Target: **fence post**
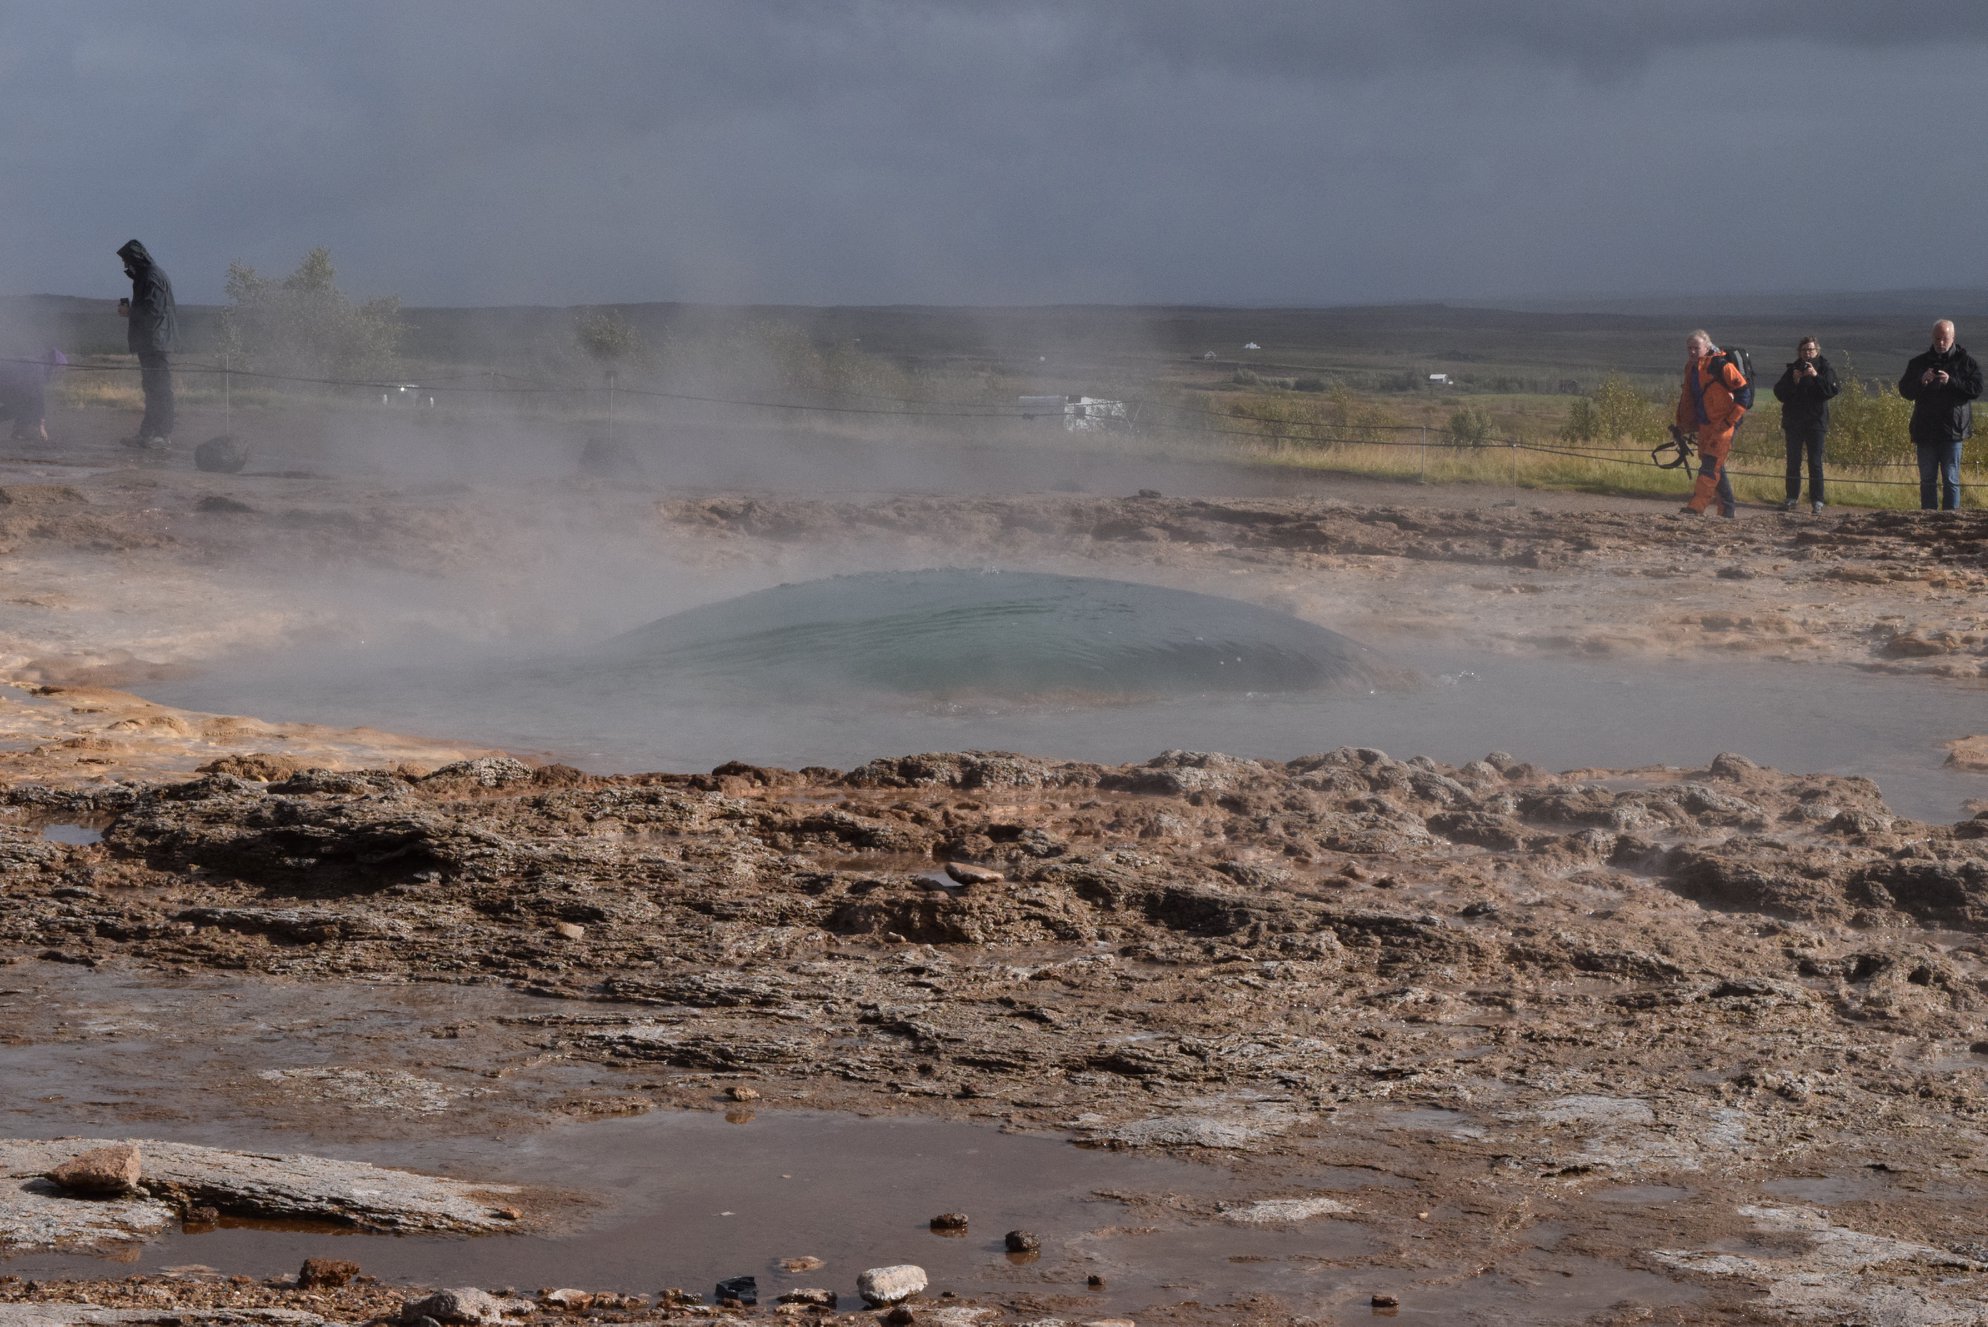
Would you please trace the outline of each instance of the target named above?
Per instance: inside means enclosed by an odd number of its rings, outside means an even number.
[[[231,351],[224,350],[224,422],[223,435],[231,434]]]
[[[1419,450],[1419,482],[1426,484],[1427,436],[1427,425],[1425,423],[1419,426],[1420,445]]]

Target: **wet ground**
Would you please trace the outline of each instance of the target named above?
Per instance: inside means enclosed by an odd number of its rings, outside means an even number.
[[[1649,660],[1523,657],[1410,644],[1385,657],[1404,674],[1379,687],[1322,692],[962,699],[856,694],[831,702],[800,693],[770,708],[762,695],[715,681],[612,683],[546,656],[471,664],[457,647],[452,664],[387,662],[369,654],[250,656],[137,688],[150,700],[194,710],[250,709],[335,726],[365,725],[453,737],[602,772],[709,769],[731,760],[786,767],[850,767],[883,752],[999,749],[1077,760],[1125,763],[1173,747],[1282,760],[1350,744],[1413,752],[1460,764],[1493,750],[1513,751],[1554,769],[1701,765],[1736,744],[1780,769],[1863,775],[1877,781],[1893,809],[1925,819],[1951,818],[1988,792],[1982,773],[1948,763],[1966,691],[1943,679],[1883,676],[1840,665],[1808,665],[1716,659],[1687,665]],[[1972,693],[1988,714],[1988,685]]]
[[[1385,1313],[1432,1322],[1967,1322],[1983,1315],[1988,862],[1977,742],[1988,722],[1983,518],[1849,513],[1687,524],[1651,503],[1376,487],[1213,500],[1029,492],[998,464],[978,495],[698,495],[594,479],[506,445],[457,483],[477,440],[452,433],[403,475],[341,427],[309,477],[128,469],[106,448],[0,467],[0,551],[8,573],[0,715],[0,1133],[145,1138],[293,1150],[532,1187],[532,1233],[443,1241],[232,1227],[166,1237],[124,1264],[19,1250],[0,1266],[0,1300],[291,1307],[362,1322],[401,1284],[574,1285],[646,1296],[608,1316],[656,1320],[655,1291],[740,1274],[851,1291],[862,1267],[917,1261],[933,1276],[920,1321],[1296,1322]],[[1418,686],[1355,696],[664,706],[510,668],[693,605],[833,571],[1012,566],[1225,594],[1344,632],[1413,667]],[[389,1285],[313,1301],[288,1278],[305,1254],[353,1258]],[[915,452],[901,474],[958,480],[957,457]],[[1015,1226],[1043,1236],[1037,1260],[1011,1263],[998,1243]],[[492,746],[563,758],[559,767],[482,756]],[[945,1210],[970,1215],[964,1239],[927,1228]],[[1100,457],[1129,492],[1144,462]]]

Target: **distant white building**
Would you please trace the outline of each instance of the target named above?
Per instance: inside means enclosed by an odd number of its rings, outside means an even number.
[[[1249,351],[1259,350],[1262,348],[1259,344],[1252,341],[1244,345],[1242,349]]]
[[[1431,385],[1438,386],[1447,386],[1451,385],[1451,380],[1449,375],[1445,373],[1429,373],[1428,380]]]
[[[1027,419],[1060,418],[1066,431],[1089,432],[1129,427],[1130,421],[1126,405],[1123,401],[1077,395],[1032,395],[1018,397],[1021,414]]]

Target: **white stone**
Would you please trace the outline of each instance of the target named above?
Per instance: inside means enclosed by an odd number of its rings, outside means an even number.
[[[1351,1209],[1345,1204],[1329,1197],[1270,1199],[1223,1208],[1222,1215],[1226,1220],[1241,1224],[1274,1224],[1307,1220],[1320,1216],[1348,1213]]]
[[[896,1303],[923,1291],[928,1283],[924,1268],[915,1265],[903,1264],[867,1269],[858,1278],[858,1291],[866,1303],[874,1308]]]
[[[485,1327],[500,1323],[506,1315],[530,1313],[537,1307],[527,1300],[502,1299],[472,1286],[438,1291],[425,1297],[404,1303],[400,1315],[401,1321],[411,1321],[424,1316],[444,1324],[461,1324],[467,1327]]]

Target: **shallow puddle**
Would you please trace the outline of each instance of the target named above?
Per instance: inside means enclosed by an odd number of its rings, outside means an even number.
[[[41,837],[47,840],[74,846],[84,846],[101,842],[102,831],[84,825],[76,824],[48,824],[41,827]]]
[[[289,1274],[308,1256],[351,1258],[372,1274],[398,1280],[531,1288],[565,1285],[646,1293],[677,1285],[708,1295],[720,1278],[754,1274],[765,1297],[796,1286],[828,1286],[853,1299],[855,1276],[866,1267],[910,1261],[926,1268],[934,1288],[973,1292],[1005,1287],[1083,1293],[1093,1273],[1119,1283],[1099,1304],[1131,1305],[1177,1269],[1213,1295],[1267,1289],[1261,1266],[1229,1264],[1232,1253],[1280,1258],[1294,1251],[1352,1257],[1366,1249],[1364,1233],[1352,1226],[1333,1237],[1311,1231],[1181,1232],[1155,1246],[1108,1232],[1124,1220],[1122,1204],[1095,1195],[1098,1190],[1203,1193],[1221,1188],[1222,1172],[1177,1161],[1082,1151],[1057,1140],[920,1120],[864,1119],[813,1112],[749,1112],[671,1112],[586,1124],[565,1124],[495,1146],[482,1139],[443,1138],[371,1149],[371,1159],[387,1164],[590,1193],[600,1205],[561,1237],[408,1238],[234,1225],[161,1239],[119,1264],[123,1271],[153,1271],[190,1262],[257,1276]],[[101,1259],[34,1254],[0,1262],[0,1269],[21,1276],[102,1275]],[[1006,1258],[1002,1236],[1012,1229],[1030,1229],[1042,1239],[1041,1257],[1024,1265]],[[971,1218],[966,1237],[946,1237],[928,1229],[933,1215],[958,1211]],[[806,1255],[826,1261],[817,1272],[784,1273],[778,1261]]]
[[[1614,1186],[1591,1191],[1587,1196],[1590,1201],[1627,1206],[1656,1206],[1688,1200],[1696,1196],[1693,1190],[1680,1186],[1656,1184],[1638,1184]]]
[[[554,1096],[631,1085],[620,1071],[563,1063],[492,1070],[518,1050],[501,1039],[547,1014],[611,1017],[621,1007],[545,1000],[491,988],[432,985],[297,986],[204,975],[172,983],[137,974],[36,963],[1,969],[0,1133],[17,1137],[91,1136],[153,1138],[267,1152],[309,1152],[571,1195],[552,1204],[554,1234],[451,1238],[399,1237],[233,1222],[101,1256],[34,1254],[0,1257],[0,1273],[26,1277],[101,1276],[202,1264],[228,1274],[289,1275],[309,1256],[345,1257],[388,1280],[533,1288],[563,1285],[646,1293],[674,1284],[707,1295],[722,1277],[756,1275],[764,1298],[796,1286],[826,1286],[853,1300],[855,1275],[869,1266],[911,1261],[928,1269],[935,1292],[1073,1294],[1102,1313],[1192,1297],[1322,1293],[1352,1272],[1321,1277],[1320,1263],[1356,1263],[1374,1247],[1366,1227],[1340,1219],[1241,1227],[1212,1216],[1236,1185],[1226,1169],[1163,1156],[1078,1148],[1061,1139],[911,1118],[871,1118],[751,1105],[546,1124]],[[1402,1182],[1358,1167],[1295,1166],[1284,1197],[1329,1193],[1352,1207],[1362,1192]],[[1010,1260],[1002,1237],[1020,1228],[1042,1239],[1038,1258]],[[928,1222],[944,1211],[969,1214],[965,1236],[934,1234]],[[778,1261],[806,1255],[826,1260],[817,1272],[784,1274]]]

